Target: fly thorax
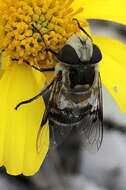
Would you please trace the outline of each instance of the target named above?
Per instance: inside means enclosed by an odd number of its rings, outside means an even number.
[[[83,107],[87,105],[88,104],[88,100],[91,95],[91,92],[90,87],[93,82],[94,78],[94,68],[90,69],[79,67],[72,67],[67,65],[63,65],[63,63],[61,67],[62,69],[62,75],[63,75],[62,79],[62,83],[61,87],[60,92],[61,95],[59,100],[57,100],[59,105],[60,109],[64,109],[65,107],[69,107],[69,108],[74,105],[74,108]]]
[[[82,66],[78,66],[74,67],[70,66],[68,68],[68,66],[63,68],[63,85],[69,90],[73,92],[79,92],[77,93],[84,91],[82,92],[89,90],[92,85],[94,80],[95,74],[95,70],[96,68],[92,66],[93,67],[87,66],[89,67]]]

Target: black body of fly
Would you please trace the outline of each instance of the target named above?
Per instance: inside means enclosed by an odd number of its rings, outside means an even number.
[[[47,47],[47,50],[55,54],[57,61],[56,68],[45,68],[39,69],[33,66],[34,68],[43,72],[48,70],[50,71],[55,69],[56,74],[54,79],[47,87],[34,97],[28,100],[21,102],[17,105],[15,109],[17,109],[22,105],[30,102],[36,99],[42,95],[48,90],[50,90],[49,98],[47,102],[45,111],[42,120],[38,134],[37,140],[37,144],[42,129],[47,120],[49,121],[49,126],[52,130],[52,136],[54,137],[54,141],[57,143],[65,136],[70,132],[72,128],[77,128],[80,136],[84,145],[93,146],[98,150],[100,148],[103,136],[103,120],[102,97],[102,86],[99,72],[97,66],[99,62],[102,58],[101,52],[97,45],[94,44],[92,39],[89,35],[80,25],[79,20],[74,19],[77,23],[79,28],[85,33],[85,37],[79,36],[81,35],[74,34],[69,38],[63,48],[57,53]],[[42,35],[39,30],[33,26],[38,34],[39,32],[42,38]],[[25,63],[29,64],[28,62]]]

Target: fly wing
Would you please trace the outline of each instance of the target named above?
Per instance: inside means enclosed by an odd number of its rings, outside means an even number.
[[[91,107],[87,112],[82,120],[81,120],[79,125],[75,127],[77,128],[75,129],[78,135],[79,136],[81,137],[81,141],[85,148],[92,151],[98,151],[101,145],[103,137],[103,111],[102,94],[102,86],[101,82],[100,73],[99,75],[96,89],[94,91],[93,97],[90,97],[94,99],[93,100],[91,106]]]
[[[56,85],[55,92],[55,93],[52,99],[52,104],[50,114],[49,123],[50,131],[51,143],[52,147],[58,146],[64,142],[64,141],[69,135],[71,131],[72,127],[68,121],[68,117],[69,113],[67,114],[66,110],[62,109],[62,104],[66,103],[62,99],[63,95],[62,90],[62,81],[58,81]]]
[[[54,78],[52,82],[50,83],[49,88],[46,88],[49,90],[50,87],[52,87],[51,90],[48,100],[47,104],[46,105],[44,113],[42,119],[39,130],[38,131],[36,143],[36,148],[39,153],[39,144],[41,143],[39,143],[41,135],[42,130],[48,119],[49,115],[52,102],[53,97],[55,94],[56,87],[58,80],[57,82],[57,78]],[[44,92],[46,92],[46,95],[48,91],[47,90],[46,91],[42,91],[41,95],[42,94],[44,97]]]

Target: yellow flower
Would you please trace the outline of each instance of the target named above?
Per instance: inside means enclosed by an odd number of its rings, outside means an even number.
[[[14,175],[18,175],[22,173],[25,175],[32,175],[38,171],[47,153],[49,146],[49,129],[48,124],[44,125],[41,135],[40,151],[36,152],[36,140],[38,131],[45,108],[43,99],[41,98],[29,104],[22,106],[17,112],[14,108],[19,102],[30,98],[37,94],[44,86],[46,82],[46,79],[43,73],[39,73],[26,64],[25,61],[27,61],[32,65],[36,65],[40,67],[47,66],[55,64],[53,55],[45,51],[45,45],[57,51],[62,47],[67,39],[74,33],[79,32],[79,29],[72,19],[76,17],[80,20],[83,27],[88,26],[86,19],[100,19],[114,21],[122,24],[126,24],[126,18],[125,14],[126,8],[126,4],[125,0],[113,0],[109,1],[105,0],[28,0],[0,0],[0,50],[1,54],[0,93],[0,166],[5,166],[9,174]],[[125,83],[126,83],[124,74],[125,70],[125,44],[123,44],[114,39],[105,38],[97,36],[93,36],[94,40],[99,46],[103,54],[103,59],[100,67],[102,78],[104,84],[115,98],[123,112],[126,111],[125,94],[126,96]],[[36,29],[36,28],[41,32],[42,36],[40,34]]]
[[[83,9],[79,8],[76,13],[70,6],[73,1],[65,1],[45,0],[47,1],[29,0],[5,0],[3,4],[5,5],[1,4],[0,9],[0,16],[1,14],[0,23],[0,38],[0,50],[5,52],[10,58],[11,63],[14,59],[18,59],[20,64],[24,62],[24,60],[29,62],[32,66],[33,64],[41,66],[51,64],[55,65],[53,60],[54,55],[50,54],[45,51],[46,46],[48,46],[55,51],[58,51],[62,47],[66,40],[70,37],[72,33],[75,33],[79,31],[78,27],[71,19],[72,15],[76,15],[78,13]],[[62,2],[62,7],[61,5]],[[85,24],[86,26],[86,21]]]

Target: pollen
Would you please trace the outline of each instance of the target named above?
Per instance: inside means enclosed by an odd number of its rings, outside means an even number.
[[[56,52],[58,52],[63,46],[68,38],[74,33],[80,32],[77,25],[73,20],[76,16],[76,15],[82,11],[81,7],[75,11],[71,7],[74,0],[1,0],[0,7],[0,48],[0,52],[8,53],[11,63],[16,62],[20,64],[24,63],[26,61],[33,65],[37,65],[40,67],[47,65],[54,65],[55,63],[54,55],[46,50],[49,48]],[[86,21],[82,24],[86,26]]]

